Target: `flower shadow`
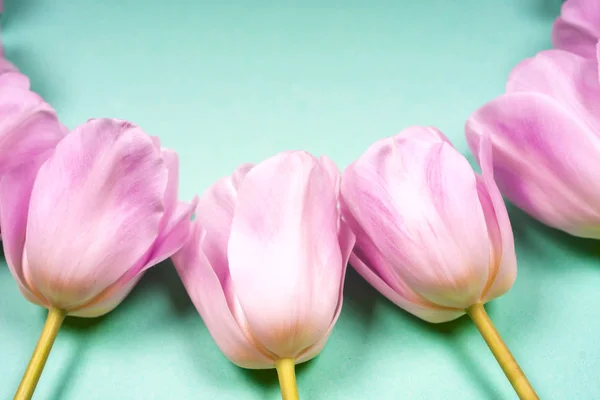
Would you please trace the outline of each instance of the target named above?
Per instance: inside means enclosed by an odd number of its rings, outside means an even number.
[[[512,204],[507,203],[507,209],[509,214],[517,248],[537,249],[539,247],[537,238],[547,239],[552,245],[553,249],[564,251],[572,255],[576,255],[584,258],[588,260],[600,259],[600,244],[598,240],[577,237],[547,226],[536,220]],[[551,263],[543,268],[564,268],[560,263]]]
[[[405,332],[416,332],[420,335],[432,336],[446,342],[449,351],[463,367],[467,380],[473,384],[479,392],[482,399],[502,399],[499,389],[489,376],[481,369],[475,359],[477,355],[471,351],[467,345],[468,341],[476,328],[466,315],[453,321],[439,324],[434,324],[426,322],[401,309],[388,300],[371,286],[353,269],[349,268],[346,280],[345,301],[346,312],[359,320],[364,330],[370,330],[374,328],[374,309],[382,307],[385,313],[401,320],[403,325],[411,326]],[[485,306],[493,319],[494,304]]]

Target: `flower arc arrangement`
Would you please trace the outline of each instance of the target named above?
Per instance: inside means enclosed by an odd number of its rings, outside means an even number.
[[[597,183],[600,148],[600,1],[566,0],[552,30],[552,48],[520,62],[509,75],[505,93],[478,108],[465,123],[466,143],[482,171],[478,174],[441,131],[430,126],[412,126],[391,137],[379,139],[341,173],[335,163],[326,156],[316,157],[305,151],[283,151],[256,164],[242,164],[189,202],[179,200],[179,156],[130,121],[108,118],[91,119],[71,130],[63,125],[51,105],[31,90],[30,79],[6,59],[0,43],[0,233],[8,268],[24,298],[48,310],[46,322],[14,398],[18,400],[31,399],[65,317],[95,318],[109,313],[123,301],[149,268],[169,258],[216,345],[230,362],[244,369],[276,369],[283,400],[297,400],[302,391],[296,385],[295,366],[321,354],[342,311],[344,282],[348,263],[381,294],[405,311],[429,323],[444,323],[467,315],[472,320],[520,399],[533,400],[540,398],[491,321],[483,305],[509,292],[517,276],[517,261],[511,223],[502,195],[536,220],[577,237],[600,239],[600,187]]]

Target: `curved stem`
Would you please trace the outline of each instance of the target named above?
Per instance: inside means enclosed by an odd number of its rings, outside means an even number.
[[[516,361],[508,348],[497,331],[484,308],[483,304],[479,303],[469,307],[466,311],[471,318],[487,344],[517,394],[521,400],[539,400],[538,396]]]
[[[30,400],[32,397],[49,354],[66,314],[64,311],[54,308],[50,308],[48,314],[46,321],[39,339],[32,356],[15,395],[14,400]]]
[[[277,361],[276,362],[276,368],[278,375],[280,387],[281,388],[282,400],[299,400],[299,397],[296,383],[295,368],[295,359],[282,359]]]

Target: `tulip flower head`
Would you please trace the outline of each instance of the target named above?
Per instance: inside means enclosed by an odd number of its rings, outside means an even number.
[[[31,162],[14,169],[0,180],[0,217],[4,249],[9,267],[23,294],[31,301],[47,308],[61,310],[67,315],[94,317],[107,313],[120,303],[147,268],[167,258],[179,249],[189,234],[190,218],[195,204],[177,203],[178,159],[176,153],[161,148],[158,140],[148,136],[136,126],[119,120],[97,119],[80,126],[61,140],[54,151],[42,164],[38,172]],[[55,125],[41,126],[56,136],[61,129]]]
[[[311,359],[321,351],[339,315],[342,304],[342,291],[347,259],[354,242],[354,237],[340,220],[337,204],[338,199],[339,173],[336,166],[326,156],[318,159],[304,152],[285,152],[277,155],[255,166],[247,164],[240,166],[233,175],[222,179],[208,189],[199,202],[190,241],[172,259],[189,294],[218,346],[231,361],[241,367],[258,369],[275,367],[278,360],[286,359],[298,363]]]
[[[600,239],[600,101],[600,84],[598,76],[598,62],[596,58],[589,59],[561,50],[542,51],[533,58],[523,61],[511,73],[505,94],[484,105],[471,116],[466,126],[467,139],[472,152],[477,155],[483,137],[488,137],[493,146],[493,168],[500,190],[513,203],[545,224],[577,236]]]
[[[561,14],[554,23],[552,34],[552,40],[554,47],[574,53],[587,58],[592,58],[596,57],[596,44],[600,38],[600,2],[596,0],[568,0],[562,5]]]
[[[512,233],[506,210],[491,173],[489,147],[482,146],[483,171],[481,176],[474,172],[467,161],[437,129],[428,127],[411,127],[393,137],[380,140],[370,147],[367,152],[345,170],[342,178],[341,197],[343,217],[356,236],[356,244],[349,263],[372,285],[401,308],[427,321],[442,322],[458,318],[472,305],[486,302],[503,294],[511,288],[516,275],[516,265]]]

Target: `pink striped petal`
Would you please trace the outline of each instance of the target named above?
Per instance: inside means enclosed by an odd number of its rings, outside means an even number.
[[[157,238],[159,226],[163,213],[163,198],[167,181],[167,169],[149,137],[134,125],[118,120],[100,119],[91,121],[77,128],[60,142],[51,158],[40,169],[32,192],[27,226],[26,251],[29,269],[25,274],[31,276],[32,283],[52,305],[66,309],[74,308],[92,299],[116,281],[144,255]]]
[[[584,57],[590,58],[595,56],[595,47],[597,42],[600,37],[600,3],[596,0],[568,0],[563,4],[560,17],[555,21],[552,32],[552,42],[554,47],[578,54]]]
[[[502,192],[520,208],[549,225],[580,236],[600,238],[600,185],[589,184],[598,180],[597,167],[600,156],[600,137],[590,130],[588,125],[571,112],[547,96],[530,93],[512,93],[500,97],[486,104],[472,115],[466,126],[467,138],[473,154],[478,154],[478,137],[488,134],[493,146],[495,179]]]
[[[436,323],[449,321],[464,315],[464,310],[444,307],[431,302],[420,295],[410,288],[399,273],[386,259],[374,242],[378,238],[373,238],[369,236],[349,209],[342,196],[342,211],[345,221],[356,235],[356,246],[350,258],[350,264],[363,278],[388,299],[400,307],[426,321]]]
[[[535,57],[523,61],[512,71],[507,84],[507,93],[524,92],[534,92],[541,95],[546,95],[555,100],[571,112],[580,120],[586,123],[590,129],[600,136],[600,90],[600,82],[598,76],[598,62],[594,59],[586,59],[575,54],[559,50],[551,50],[538,53]]]
[[[280,358],[295,358],[305,349],[319,341],[330,326],[337,309],[344,265],[338,238],[338,215],[335,188],[328,171],[317,159],[304,152],[286,152],[271,158],[254,167],[246,176],[239,189],[228,248],[229,266],[234,288],[250,328],[256,338],[271,352]]]
[[[0,91],[0,174],[38,157],[48,157],[43,154],[54,148],[64,135],[60,127],[55,111],[37,95],[30,91],[14,87],[3,87]]]
[[[357,248],[369,252],[364,255],[369,258],[377,256],[370,251],[376,251],[384,260],[378,271],[383,281],[399,292],[409,287],[424,300],[441,308],[466,308],[478,300],[488,276],[490,246],[483,212],[478,200],[475,175],[466,159],[442,138],[436,141],[407,138],[401,133],[395,137],[381,140],[371,147],[361,158],[346,169],[342,181],[342,195],[348,211],[365,233],[357,235]],[[373,241],[375,249],[362,248],[363,235]],[[423,130],[423,137],[430,137],[429,130]]]

